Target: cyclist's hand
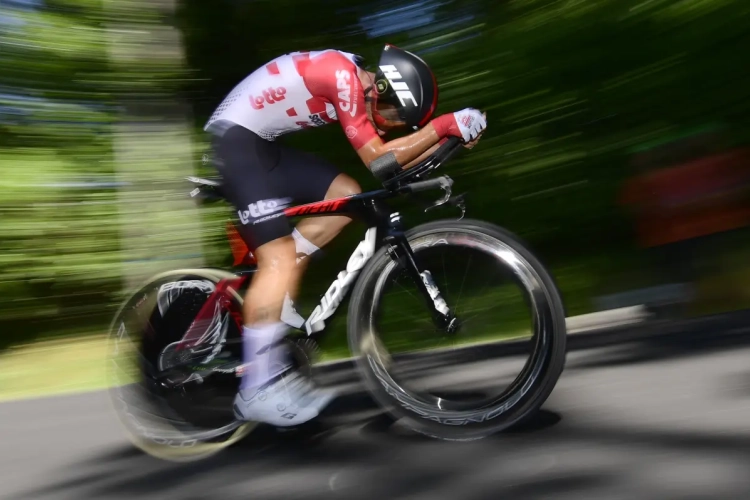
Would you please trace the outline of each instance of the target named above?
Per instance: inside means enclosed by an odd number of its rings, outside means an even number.
[[[465,149],[471,149],[475,147],[481,138],[484,132],[484,129],[477,137],[469,142],[464,144]],[[482,114],[482,115],[486,123],[486,112]]]
[[[455,136],[461,138],[466,146],[469,144],[473,147],[486,128],[486,113],[483,113],[473,108],[466,108],[464,110],[440,116],[432,121],[433,127],[440,138],[444,138],[450,136]]]
[[[474,108],[466,108],[466,109],[453,113],[458,129],[465,143],[470,143],[475,142],[479,138],[486,128],[486,113],[482,113]]]
[[[468,149],[472,149],[476,146],[479,141],[480,137],[481,139],[481,133],[480,136],[476,139],[473,140],[468,143],[464,143],[463,146],[464,148]]]

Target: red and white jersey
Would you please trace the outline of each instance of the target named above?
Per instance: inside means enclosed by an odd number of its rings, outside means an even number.
[[[368,119],[364,98],[364,90],[358,76],[354,55],[336,50],[290,53],[277,58],[253,72],[235,87],[218,107],[203,130],[219,134],[229,126],[238,125],[246,128],[268,140],[274,140],[279,136],[306,128],[321,126],[338,120],[354,149],[358,149],[378,135],[375,129]]]

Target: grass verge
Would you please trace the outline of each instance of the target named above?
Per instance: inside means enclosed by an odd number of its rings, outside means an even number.
[[[14,346],[0,353],[0,401],[6,401],[44,396],[76,393],[104,389],[106,385],[105,371],[106,337],[88,335],[40,342],[32,344]]]
[[[106,335],[86,335],[15,346],[0,353],[0,402],[48,396],[80,393],[106,389],[108,385],[105,373],[107,350]],[[348,345],[340,340],[324,347],[320,362],[329,362],[349,357]],[[498,336],[483,335],[463,341],[439,344],[431,343],[427,348],[448,348],[459,345],[491,341]],[[411,345],[416,351],[420,345]],[[507,339],[515,335],[505,335]],[[522,332],[515,332],[516,337]]]

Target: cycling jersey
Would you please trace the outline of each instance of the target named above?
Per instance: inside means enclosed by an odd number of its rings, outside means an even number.
[[[339,121],[348,139],[354,148],[358,149],[379,135],[368,119],[364,96],[364,90],[358,76],[358,68],[353,54],[335,50],[296,52],[281,56],[261,67],[248,76],[231,91],[210,118],[204,130],[220,135],[233,125],[239,125],[270,141],[284,134]]]

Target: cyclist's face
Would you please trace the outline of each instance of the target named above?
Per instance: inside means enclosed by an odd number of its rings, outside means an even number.
[[[369,120],[376,129],[381,137],[387,134],[389,131],[403,127],[403,123],[401,122],[395,107],[391,105],[377,102],[377,94],[374,89],[375,74],[360,69],[359,76],[364,89],[369,89],[365,95]]]

